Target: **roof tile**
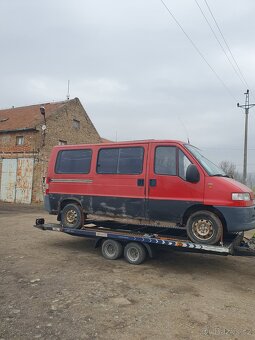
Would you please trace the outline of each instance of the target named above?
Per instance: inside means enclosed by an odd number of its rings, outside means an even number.
[[[58,102],[39,104],[29,106],[13,108],[0,110],[0,131],[8,131],[25,129],[34,128],[39,124],[43,122],[43,117],[40,112],[40,107],[43,106],[45,107],[46,115],[46,119],[55,111],[63,106],[68,102],[65,101],[63,102]]]

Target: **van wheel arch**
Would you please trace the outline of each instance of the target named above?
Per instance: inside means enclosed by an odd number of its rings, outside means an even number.
[[[223,215],[219,210],[212,206],[196,205],[194,205],[186,210],[183,216],[182,221],[182,225],[186,225],[187,222],[190,216],[195,213],[201,211],[207,211],[215,214],[220,220],[222,224],[223,228],[223,232],[225,235],[228,231],[227,228],[227,224],[225,219]]]
[[[86,213],[85,213],[81,203],[78,199],[72,198],[67,198],[63,199],[63,200],[59,202],[58,210],[58,214],[57,219],[59,222],[61,219],[61,213],[65,206],[69,204],[74,204],[78,205],[81,210],[84,214],[84,220],[86,216]]]

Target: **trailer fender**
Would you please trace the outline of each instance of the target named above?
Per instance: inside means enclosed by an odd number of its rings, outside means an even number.
[[[155,253],[155,248],[152,248],[149,244],[145,243],[142,243],[146,249],[148,254],[150,258],[154,258],[156,254],[155,255],[156,251]]]
[[[94,249],[95,248],[99,248],[101,246],[103,239],[106,239],[102,237],[99,237],[95,239]]]

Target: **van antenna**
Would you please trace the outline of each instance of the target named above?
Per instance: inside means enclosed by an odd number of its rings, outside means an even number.
[[[66,95],[67,99],[68,101],[70,98],[70,90],[69,92],[70,88],[70,80],[68,80],[67,93],[67,97]]]
[[[178,118],[185,131],[188,144],[190,144],[189,133],[188,135],[188,130],[185,125],[181,118],[179,116]]]

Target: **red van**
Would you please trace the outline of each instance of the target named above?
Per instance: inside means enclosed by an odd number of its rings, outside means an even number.
[[[81,227],[88,214],[114,218],[119,218],[141,223],[152,224],[156,226],[169,225],[173,223],[180,227],[185,227],[189,237],[193,242],[207,244],[215,244],[220,241],[224,233],[242,231],[255,228],[255,206],[254,193],[246,186],[226,176],[222,170],[202,155],[196,147],[179,141],[169,140],[150,140],[144,141],[125,142],[89,145],[73,145],[57,146],[53,148],[50,158],[46,185],[45,206],[47,211],[52,214],[56,214],[64,227],[77,228]]]

